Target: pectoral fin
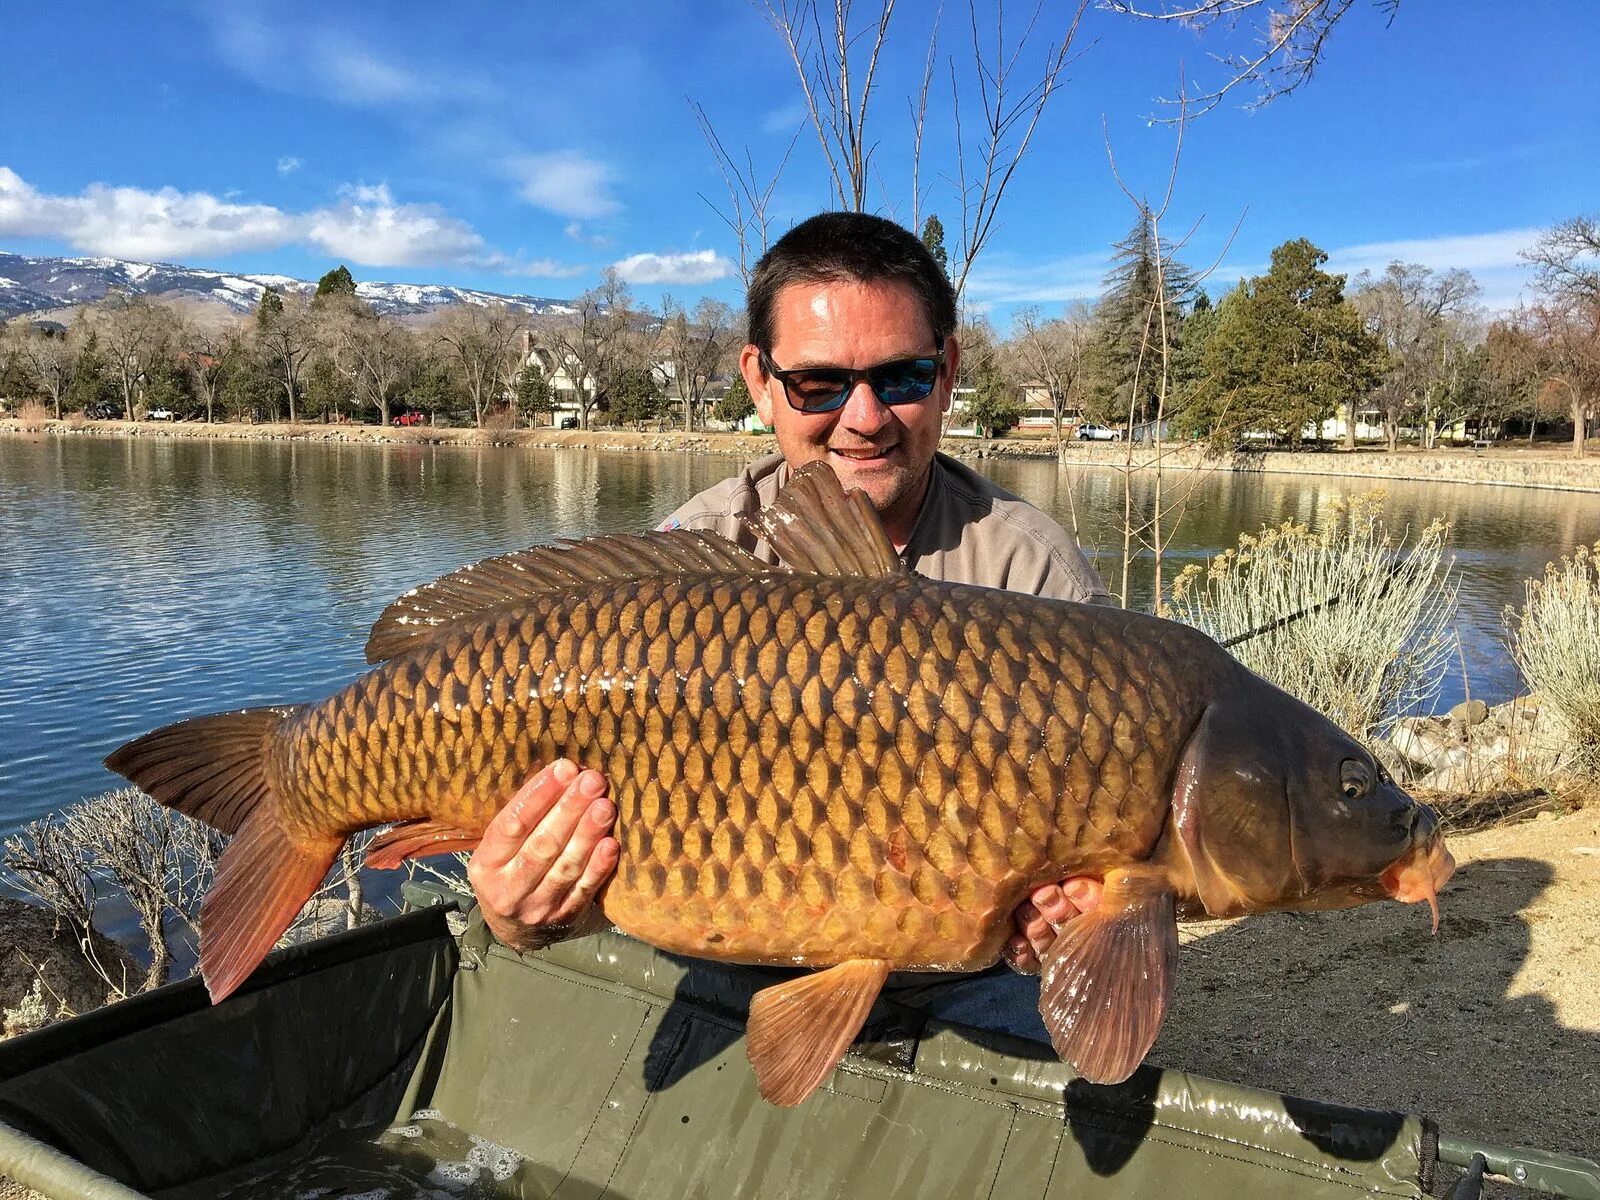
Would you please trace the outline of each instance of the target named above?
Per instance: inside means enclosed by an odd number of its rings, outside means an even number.
[[[1156,1040],[1172,993],[1177,950],[1175,895],[1162,875],[1147,870],[1129,869],[1108,872],[1100,905],[1066,925],[1043,958],[1040,1011],[1056,1051],[1091,1083],[1119,1083],[1132,1074]]]
[[[852,960],[757,993],[751,1004],[747,1034],[747,1051],[763,1098],[784,1108],[798,1105],[826,1079],[860,1031],[890,971],[890,961],[880,959]]]

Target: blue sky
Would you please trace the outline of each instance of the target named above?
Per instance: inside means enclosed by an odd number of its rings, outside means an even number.
[[[585,0],[584,4],[150,2],[7,6],[6,112],[0,142],[0,248],[28,254],[98,254],[312,278],[342,260],[359,279],[453,284],[562,298],[592,285],[605,265],[618,265],[642,300],[740,297],[734,238],[702,196],[725,205],[723,185],[687,104],[698,100],[729,147],[748,148],[759,171],[770,173],[804,116],[785,48],[749,0]],[[1231,97],[1190,129],[1166,229],[1193,232],[1182,256],[1195,267],[1220,261],[1212,289],[1264,268],[1272,245],[1303,235],[1330,252],[1335,270],[1381,269],[1391,258],[1473,270],[1491,309],[1513,305],[1527,276],[1517,257],[1544,226],[1600,207],[1600,106],[1592,102],[1600,3],[1406,0],[1391,24],[1374,4],[1358,0],[1308,88],[1253,112]],[[1165,188],[1172,132],[1146,120],[1185,69],[1201,87],[1220,78],[1208,55],[1243,44],[1091,9],[1079,30],[1076,58],[1009,190],[998,229],[969,282],[967,301],[1004,323],[1019,304],[1059,305],[1097,292],[1113,242],[1135,218],[1108,167],[1103,124],[1129,186],[1153,194]],[[876,111],[878,211],[910,221],[908,97],[921,75],[934,5],[901,0],[880,74]],[[954,130],[945,82],[934,90],[924,151],[925,208],[956,227]],[[820,153],[807,127],[779,184],[773,207],[778,229],[828,204]],[[963,55],[969,35],[964,5],[946,3],[940,51]],[[1045,0],[1042,27],[1063,24],[1069,5]],[[992,0],[978,0],[981,28],[990,28]]]

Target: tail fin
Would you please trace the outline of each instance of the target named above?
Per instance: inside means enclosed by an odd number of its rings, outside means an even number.
[[[193,719],[164,727],[124,745],[106,759],[106,766],[123,775],[161,803],[235,836],[218,863],[216,879],[203,901],[201,911],[201,970],[214,1003],[237,989],[276,943],[324,878],[345,839],[333,833],[312,843],[290,838],[281,825],[278,796],[266,771],[266,748],[290,710],[256,709]]]

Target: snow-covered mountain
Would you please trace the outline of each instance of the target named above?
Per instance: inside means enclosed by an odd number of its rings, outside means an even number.
[[[138,262],[111,258],[35,258],[0,252],[0,319],[28,312],[63,308],[98,301],[112,288],[169,299],[191,299],[219,302],[238,312],[253,311],[268,284],[284,292],[312,292],[315,283],[271,274],[237,275],[171,264]],[[533,313],[559,313],[572,311],[564,301],[524,295],[493,293],[432,284],[363,283],[357,285],[358,294],[380,313],[399,315],[421,314],[458,303],[504,304]]]

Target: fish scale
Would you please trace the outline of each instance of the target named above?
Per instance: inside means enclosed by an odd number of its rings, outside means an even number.
[[[296,718],[286,734],[278,785],[302,792],[303,808],[352,830],[371,823],[429,817],[481,829],[510,792],[537,767],[564,756],[607,775],[618,811],[619,865],[602,903],[620,928],[670,950],[738,961],[827,964],[870,953],[909,967],[981,966],[996,954],[1009,914],[1031,883],[1148,853],[1165,820],[1164,769],[1194,716],[1160,646],[1138,638],[1116,612],[1040,605],[991,590],[929,583],[916,577],[844,579],[775,575],[646,580],[546,594],[473,630],[405,654]]]

